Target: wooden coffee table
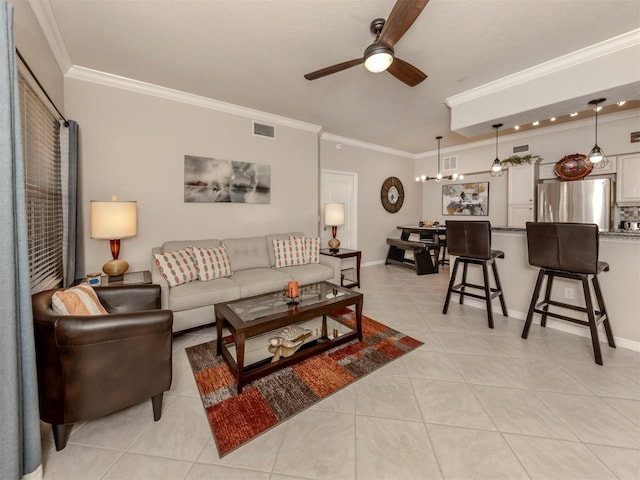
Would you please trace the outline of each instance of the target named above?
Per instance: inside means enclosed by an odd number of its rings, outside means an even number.
[[[250,382],[306,358],[354,339],[362,340],[362,319],[363,297],[361,293],[326,282],[322,282],[299,287],[300,294],[298,304],[292,305],[284,290],[233,301],[215,304],[215,310],[217,334],[216,353],[226,360],[236,377],[238,394],[242,392],[243,387]],[[295,353],[272,363],[273,353],[269,351],[269,338],[291,324],[312,331],[310,335]],[[355,304],[355,326],[350,326],[339,320],[326,315]],[[234,339],[227,342],[223,341],[223,328],[228,329]]]

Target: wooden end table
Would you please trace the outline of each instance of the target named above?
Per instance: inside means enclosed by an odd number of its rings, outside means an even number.
[[[350,282],[344,283],[344,276],[341,276],[341,286],[348,288],[360,287],[360,278],[361,256],[361,250],[353,250],[342,248],[337,251],[331,250],[333,249],[320,249],[320,254],[324,255],[331,256],[342,259],[356,257],[356,282]]]

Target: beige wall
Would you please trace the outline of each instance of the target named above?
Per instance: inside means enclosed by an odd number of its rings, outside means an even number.
[[[387,251],[386,238],[401,236],[396,226],[406,224],[415,225],[421,217],[422,205],[422,197],[420,188],[414,180],[414,160],[400,156],[358,146],[343,144],[341,149],[336,149],[336,141],[320,140],[320,168],[325,169],[358,173],[358,229],[357,233],[358,249],[362,250],[362,260],[363,264],[384,262]],[[405,194],[404,203],[400,211],[393,214],[386,211],[381,204],[380,189],[385,179],[391,176],[397,177],[402,181]]]
[[[121,257],[129,262],[132,270],[149,269],[151,248],[168,240],[214,238],[260,235],[279,232],[302,231],[308,235],[316,235],[318,231],[318,133],[276,125],[276,140],[252,135],[252,119],[95,83],[67,77],[65,84],[65,99],[68,116],[80,124],[80,140],[87,272],[98,271],[109,256],[108,241],[89,239],[89,200],[109,200],[113,194],[122,200],[138,201],[138,236],[122,240]],[[271,166],[271,204],[185,203],[183,199],[184,155],[192,155],[267,164]]]
[[[27,0],[10,0],[14,7],[14,34],[16,46],[27,62],[58,108],[64,113],[64,82],[63,73],[60,69],[38,22]]]

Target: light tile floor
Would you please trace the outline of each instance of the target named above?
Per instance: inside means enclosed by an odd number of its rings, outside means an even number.
[[[42,424],[45,479],[63,480],[120,479],[126,480],[197,479],[248,479],[281,480],[304,479],[537,479],[640,479],[640,353],[619,348],[611,349],[603,343],[604,367],[594,364],[590,340],[534,325],[528,340],[521,340],[522,321],[495,314],[495,330],[487,329],[484,310],[453,303],[447,316],[441,314],[448,274],[418,276],[402,267],[378,265],[362,269],[365,314],[425,342],[421,347],[319,403],[221,459],[219,459],[184,349],[214,338],[213,328],[175,338],[173,384],[166,397],[162,420],[153,423],[150,401],[95,421],[75,426],[66,449],[56,453],[49,426]]]

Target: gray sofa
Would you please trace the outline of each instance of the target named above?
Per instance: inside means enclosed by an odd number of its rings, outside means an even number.
[[[259,237],[177,241],[167,241],[160,247],[154,247],[152,251],[152,282],[161,286],[161,307],[173,311],[173,333],[192,328],[209,324],[215,321],[214,307],[215,303],[247,297],[285,288],[289,280],[297,280],[301,286],[325,280],[340,285],[341,259],[320,254],[320,263],[275,268],[276,259],[273,246],[273,239],[287,239],[291,236],[299,237],[304,236],[300,231]],[[164,253],[186,248],[190,246],[204,248],[219,247],[222,243],[225,246],[233,272],[232,276],[208,281],[197,280],[171,287],[160,272],[154,260],[153,253]]]

